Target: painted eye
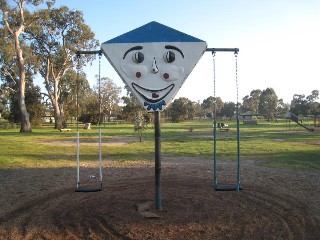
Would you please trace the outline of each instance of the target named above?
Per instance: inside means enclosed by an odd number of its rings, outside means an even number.
[[[175,53],[172,51],[167,51],[164,55],[163,57],[165,62],[170,63],[174,62],[175,60]]]
[[[142,63],[144,61],[144,57],[143,53],[139,52],[138,52],[134,53],[134,54],[132,58],[135,63]]]

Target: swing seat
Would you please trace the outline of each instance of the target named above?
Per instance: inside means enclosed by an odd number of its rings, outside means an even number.
[[[231,191],[242,190],[242,187],[237,185],[225,184],[218,184],[214,186],[215,190],[218,191]]]
[[[80,188],[76,188],[75,191],[76,192],[97,192],[102,191],[102,188],[100,187],[95,187],[97,188],[93,187],[78,187]]]

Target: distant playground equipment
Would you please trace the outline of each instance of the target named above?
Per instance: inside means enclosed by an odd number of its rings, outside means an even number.
[[[75,192],[93,192],[102,191],[103,188],[102,183],[102,142],[101,126],[100,122],[102,110],[101,85],[101,75],[100,77],[101,69],[101,59],[102,53],[99,49],[99,51],[77,51],[76,55],[78,60],[77,72],[76,87],[76,113],[77,117],[76,132],[76,152],[77,174],[77,182]],[[99,56],[98,77],[99,106],[98,133],[99,131],[98,141],[99,139],[98,150],[98,173],[92,170],[91,166],[81,165],[80,167],[80,154],[79,119],[79,76],[81,67],[80,63],[81,63],[81,54],[96,54]],[[91,129],[91,124],[87,123],[84,127],[86,129]],[[81,169],[84,174],[79,174]]]
[[[287,112],[286,117],[287,121],[286,122],[287,129],[290,129],[291,127],[291,121],[292,121],[297,124],[294,126],[298,125],[302,127],[311,132],[315,131],[314,130],[314,128],[311,128],[302,123],[304,121],[300,120],[299,120],[298,116],[294,114],[291,112]]]
[[[214,167],[213,165],[214,179],[214,189],[217,191],[237,191],[242,190],[240,183],[240,135],[239,112],[239,96],[238,91],[239,93],[238,86],[238,65],[237,58],[239,50],[238,48],[209,48],[205,51],[210,51],[212,54],[213,62],[214,97],[214,101],[216,101],[216,61],[215,57],[217,52],[234,52],[235,62],[235,72],[236,94],[236,137],[237,151],[236,182],[233,184],[223,184],[219,183],[218,179],[217,168],[217,145],[218,141],[217,136],[217,130],[222,131],[229,131],[229,127],[222,123],[217,123],[217,119],[216,102],[214,102],[214,112],[213,135],[213,145],[214,143],[213,149]]]

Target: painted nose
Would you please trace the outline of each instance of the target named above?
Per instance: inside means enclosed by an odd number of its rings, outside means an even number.
[[[158,69],[155,57],[154,57],[152,65],[152,70],[154,74],[158,73],[159,69]]]

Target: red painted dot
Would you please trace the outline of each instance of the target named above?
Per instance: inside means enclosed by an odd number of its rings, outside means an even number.
[[[169,78],[169,74],[168,73],[164,73],[163,75],[164,79],[168,79]]]
[[[137,78],[141,78],[142,75],[141,72],[136,72],[136,76]]]

